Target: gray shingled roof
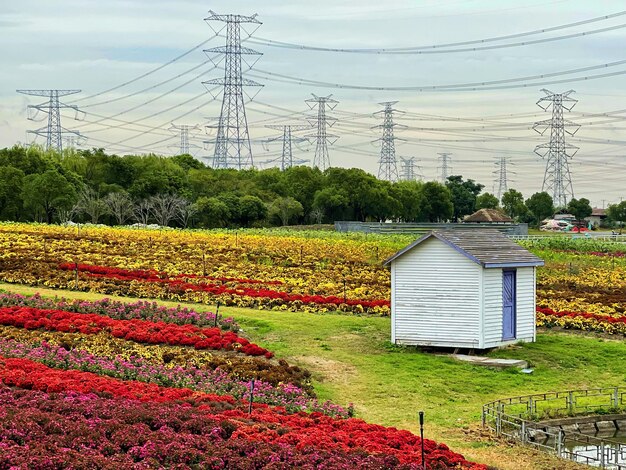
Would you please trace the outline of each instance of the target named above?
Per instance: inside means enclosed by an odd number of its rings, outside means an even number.
[[[458,230],[438,230],[429,232],[414,242],[387,259],[383,264],[387,265],[431,237],[435,237],[453,248],[476,263],[486,268],[536,266],[544,266],[544,261],[516,243],[497,230],[486,229],[468,230],[456,229]]]

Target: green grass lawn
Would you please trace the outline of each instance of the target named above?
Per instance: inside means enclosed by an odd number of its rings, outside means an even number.
[[[461,363],[445,356],[422,352],[414,348],[392,346],[389,341],[390,318],[284,312],[228,308],[219,312],[234,317],[242,327],[246,336],[291,362],[312,370],[318,397],[346,405],[353,402],[358,417],[368,421],[418,432],[417,415],[419,410],[425,410],[427,436],[446,443],[469,458],[506,468],[576,468],[537,453],[517,447],[498,445],[477,437],[475,429],[479,426],[482,405],[493,399],[539,392],[625,384],[626,368],[622,358],[626,357],[626,343],[576,335],[550,332],[539,334],[537,342],[492,352],[492,356],[527,360],[535,370],[529,375],[520,373],[517,369],[497,370]],[[95,299],[105,297],[99,294],[52,290],[0,283],[0,289],[27,294],[39,292],[43,295]],[[212,307],[193,304],[191,308],[202,310]]]

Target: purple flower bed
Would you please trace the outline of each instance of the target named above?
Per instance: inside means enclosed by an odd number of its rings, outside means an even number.
[[[105,315],[115,319],[124,320],[136,319],[147,320],[156,322],[161,321],[180,325],[191,324],[201,327],[215,325],[215,314],[211,312],[199,312],[186,308],[179,307],[171,308],[160,306],[155,302],[141,301],[130,303],[126,303],[105,298],[98,301],[73,300],[44,298],[37,294],[29,297],[11,293],[0,293],[0,307],[7,306],[23,306],[44,309],[55,309],[78,313],[89,313]],[[239,327],[232,317],[225,318],[219,317],[216,325],[224,330],[239,332]]]
[[[275,444],[230,437],[237,427],[230,421],[213,417],[192,406],[168,403],[145,403],[124,399],[105,399],[92,395],[73,393],[49,394],[28,390],[15,390],[5,387],[0,390],[0,469],[32,468],[49,470],[98,468],[105,470],[162,468],[181,469],[292,469],[418,469],[417,464],[400,464],[396,456],[388,455],[373,455],[364,451],[348,452],[337,449],[329,451],[306,446]]]
[[[221,395],[230,395],[238,399],[249,400],[249,382],[236,379],[219,369],[212,370],[189,367],[160,365],[151,363],[140,357],[133,356],[128,360],[120,356],[108,357],[97,356],[80,349],[67,350],[62,347],[43,342],[39,345],[24,343],[11,339],[0,338],[0,356],[22,358],[40,362],[52,368],[82,370],[125,380],[135,380],[159,385],[167,387],[184,388]],[[351,411],[329,402],[322,402],[310,397],[303,389],[291,384],[281,384],[277,386],[258,380],[254,386],[254,401],[271,405],[283,406],[290,412],[306,411],[311,412],[317,411],[334,417],[348,417]]]

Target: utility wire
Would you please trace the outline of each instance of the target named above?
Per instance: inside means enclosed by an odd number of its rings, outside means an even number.
[[[160,82],[156,84],[135,92],[119,97],[91,104],[86,104],[80,105],[81,109],[98,106],[115,102],[135,96],[149,91],[172,81],[194,71],[212,61],[208,59],[203,62],[173,77]]]
[[[553,37],[519,42],[484,46],[449,49],[417,50],[403,50],[381,49],[375,52],[370,50],[356,49],[334,49],[326,48],[318,49],[307,47],[276,46],[290,49],[321,50],[331,52],[354,53],[381,54],[410,55],[436,54],[469,52],[475,52],[485,50],[491,50],[533,45],[593,35],[625,28],[626,24],[613,25],[614,26]],[[274,45],[267,42],[262,42],[252,39],[247,42],[257,45]]]
[[[116,90],[133,83],[152,74],[157,72],[183,58],[202,47],[220,34],[217,31],[214,35],[178,56],[163,64],[141,75],[116,86],[100,92],[84,97],[77,99],[71,103],[75,103],[96,97]]]
[[[403,51],[414,51],[445,48],[477,44],[481,44],[523,37],[555,31],[606,20],[626,15],[626,11],[621,11],[615,13],[572,23],[519,33],[482,39],[425,46],[417,46],[398,48],[329,48],[304,45],[278,41],[257,37],[254,39],[257,41],[262,41],[269,46],[308,50],[335,52],[366,53],[391,53]]]
[[[328,88],[336,88],[381,91],[434,91],[438,90],[449,91],[460,91],[467,90],[471,91],[536,86],[545,84],[562,83],[568,81],[588,80],[610,76],[626,74],[626,70],[612,73],[592,76],[578,77],[566,80],[526,84],[519,84],[500,87],[490,86],[510,83],[542,79],[613,67],[626,64],[626,59],[614,62],[550,73],[514,78],[498,80],[444,85],[433,85],[390,87],[371,86],[344,84],[326,82],[301,78],[255,69],[255,73],[248,73],[257,78],[256,72],[265,75],[259,78],[310,86],[318,86]]]

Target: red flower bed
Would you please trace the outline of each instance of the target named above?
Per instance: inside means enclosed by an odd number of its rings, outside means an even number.
[[[47,392],[59,392],[72,391],[82,393],[94,393],[101,396],[131,399],[149,402],[166,402],[183,400],[192,398],[197,401],[218,402],[234,405],[236,401],[233,397],[226,395],[218,395],[196,392],[186,388],[169,388],[150,383],[135,381],[125,381],[99,375],[89,372],[53,369],[43,364],[26,359],[18,358],[7,358],[0,356],[0,383],[10,386]]]
[[[250,342],[244,338],[238,337],[234,332],[224,332],[218,328],[202,328],[190,324],[182,325],[134,319],[130,320],[118,320],[103,315],[76,313],[59,310],[37,309],[38,308],[13,306],[0,308],[0,324],[20,327],[32,330],[42,328],[52,331],[71,332],[79,332],[83,334],[95,334],[104,331],[115,337],[138,342],[152,344],[164,344],[186,346],[192,346],[197,349],[230,350],[235,350],[251,356],[259,356],[263,355],[268,358],[272,357],[273,353]]]
[[[572,318],[581,317],[587,319],[591,319],[596,320],[601,322],[612,323],[626,323],[626,316],[617,316],[603,315],[584,312],[561,311],[557,312],[549,308],[537,307],[536,311],[545,315],[554,316],[559,318],[564,317],[568,317]]]
[[[193,291],[206,292],[216,295],[227,294],[239,296],[246,296],[256,298],[281,299],[285,302],[293,302],[297,301],[307,304],[332,305],[337,306],[343,304],[354,306],[360,305],[365,308],[390,306],[390,302],[386,300],[363,300],[345,299],[335,296],[326,296],[294,294],[268,289],[234,288],[221,285],[205,283],[201,284],[196,284],[183,281],[179,277],[195,277],[187,275],[181,275],[176,278],[170,278],[164,273],[159,273],[155,271],[135,271],[101,266],[85,265],[78,264],[78,270],[90,276],[112,279],[166,284],[171,292],[178,292]],[[74,270],[77,265],[70,263],[63,263],[58,268],[65,270]],[[241,282],[246,282],[251,280],[237,280]],[[258,284],[262,281],[253,281]],[[271,281],[264,284],[271,284]]]
[[[235,408],[237,402],[231,397],[197,393],[187,389],[172,389],[142,382],[125,381],[99,376],[86,372],[54,370],[42,364],[23,359],[0,358],[0,381],[10,386],[49,392],[65,392],[94,393],[101,396],[160,403],[182,400],[191,400],[187,405],[201,414],[198,418],[230,423],[229,438],[262,443],[260,447],[270,444],[286,445],[294,448],[296,452],[314,448],[322,451],[366,453],[393,456],[401,463],[418,464],[421,458],[420,438],[409,432],[367,423],[357,419],[335,419],[320,413],[300,413],[289,415],[281,407],[271,408],[266,405],[256,405],[251,416],[240,408]],[[447,446],[426,439],[424,443],[429,469],[447,469],[458,468],[478,470],[486,470],[485,466],[466,461],[462,455],[451,452]]]
[[[172,278],[180,278],[201,279],[214,280],[224,282],[234,282],[242,284],[255,284],[278,285],[284,284],[280,281],[266,281],[251,279],[207,276],[183,273],[175,276],[171,276],[167,273],[154,270],[128,270],[121,268],[82,264],[70,263],[63,263],[59,265],[59,269],[73,271],[78,268],[78,271],[86,273],[95,277],[106,277],[124,280],[137,280],[141,279],[153,282],[166,281]]]

